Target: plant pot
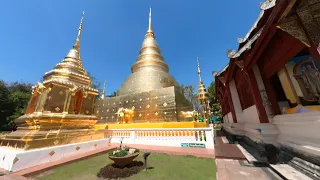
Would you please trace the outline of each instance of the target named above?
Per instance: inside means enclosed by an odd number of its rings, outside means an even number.
[[[132,161],[141,153],[134,153],[134,154],[127,156],[123,157],[119,157],[109,156],[109,160],[110,158],[114,163],[116,166],[120,167],[124,167],[129,164],[133,162]]]

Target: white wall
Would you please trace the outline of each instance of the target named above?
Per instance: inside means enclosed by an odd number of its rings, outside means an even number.
[[[122,144],[132,144],[149,145],[166,146],[181,147],[181,143],[190,143],[205,144],[206,148],[210,149],[214,149],[214,137],[213,128],[159,128],[157,129],[153,128],[148,129],[116,129],[112,130],[112,134],[110,137],[111,139],[111,143],[120,143],[122,139]]]
[[[249,108],[243,110],[242,116],[243,118],[243,122],[248,123],[260,123],[258,112],[256,106],[257,105],[255,105],[248,107]]]
[[[274,117],[274,123],[278,128],[280,133],[277,140],[279,144],[287,146],[303,151],[314,154],[316,156],[320,156],[320,112],[307,112],[303,113],[290,114],[282,115],[278,115]]]

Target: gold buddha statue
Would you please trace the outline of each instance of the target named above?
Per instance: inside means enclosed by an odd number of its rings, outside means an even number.
[[[33,87],[32,95],[27,108],[26,114],[18,118],[15,122],[18,127],[16,131],[9,134],[0,140],[1,145],[15,148],[30,149],[60,145],[100,139],[104,136],[93,128],[98,119],[94,114],[94,104],[98,95],[98,90],[91,88],[91,80],[86,71],[84,70],[80,53],[80,44],[83,21],[83,15],[82,17],[76,41],[72,48],[62,62],[57,64],[54,69],[46,73],[43,77],[43,82],[38,84]]]

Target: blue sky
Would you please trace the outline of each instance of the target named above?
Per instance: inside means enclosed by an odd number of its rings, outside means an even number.
[[[35,83],[40,80],[44,73],[50,70],[63,59],[75,41],[83,9],[85,13],[81,46],[81,53],[85,69],[102,82],[107,80],[107,94],[117,90],[125,79],[131,73],[130,68],[137,58],[148,24],[149,7],[152,7],[153,23],[153,28],[156,38],[166,62],[169,66],[170,72],[180,84],[198,84],[196,57],[199,57],[204,83],[208,86],[213,80],[212,71],[222,69],[229,60],[226,55],[227,49],[234,49],[238,47],[237,38],[245,36],[259,14],[259,4],[261,0],[205,0],[199,1],[183,0],[66,0],[45,1],[41,0],[12,0],[8,1],[0,1],[0,62],[0,79],[10,82],[17,81]]]

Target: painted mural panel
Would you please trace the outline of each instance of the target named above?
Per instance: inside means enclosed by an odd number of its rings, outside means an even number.
[[[283,78],[281,78],[283,87],[287,97],[292,99],[293,93],[298,103],[304,105],[320,105],[320,66],[309,56],[300,56],[294,58],[286,64],[286,68],[284,72],[289,79],[287,80],[290,82],[284,82]],[[292,93],[290,94],[290,90]]]

